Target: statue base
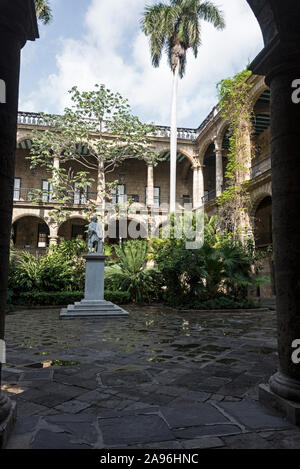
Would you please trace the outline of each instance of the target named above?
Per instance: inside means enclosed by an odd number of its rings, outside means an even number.
[[[74,305],[70,305],[66,308],[62,309],[60,313],[60,319],[70,319],[92,317],[119,317],[124,316],[128,317],[129,313],[120,307],[108,301],[103,300],[101,301],[85,300],[85,299],[80,302],[75,303]]]
[[[86,260],[85,296],[81,302],[77,302],[73,305],[68,305],[68,307],[61,310],[60,315],[60,319],[70,319],[92,317],[120,317],[130,315],[125,310],[114,304],[108,301],[104,300],[104,263],[108,256],[96,253],[90,253],[82,257]]]

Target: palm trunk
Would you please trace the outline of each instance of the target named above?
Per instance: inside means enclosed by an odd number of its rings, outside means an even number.
[[[179,61],[173,73],[173,83],[172,96],[171,119],[171,125],[170,148],[170,213],[174,213],[176,210],[176,173],[177,151],[177,101],[178,83],[179,65]]]

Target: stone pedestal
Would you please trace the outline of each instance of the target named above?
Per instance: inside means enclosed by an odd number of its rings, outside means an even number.
[[[111,302],[104,300],[104,273],[105,261],[108,256],[95,253],[91,253],[82,257],[86,260],[86,263],[85,296],[83,300],[67,307],[61,310],[60,317],[62,319],[70,319],[92,317],[99,317],[128,316],[128,312]]]

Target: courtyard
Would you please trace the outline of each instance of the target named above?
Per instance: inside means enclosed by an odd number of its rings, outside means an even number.
[[[266,383],[277,367],[276,313],[267,309],[221,312],[176,311],[164,306],[126,306],[130,314],[128,318],[94,319],[60,321],[58,309],[21,310],[12,312],[6,318],[7,363],[3,370],[2,388],[17,404],[17,422],[6,449],[43,449],[162,448],[166,449],[223,448],[297,448],[300,442],[300,429],[292,425],[275,412],[268,410],[258,402],[258,384]]]

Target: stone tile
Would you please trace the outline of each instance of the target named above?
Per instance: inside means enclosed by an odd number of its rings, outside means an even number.
[[[261,437],[255,433],[249,433],[247,434],[242,434],[234,436],[225,436],[222,438],[227,447],[233,449],[269,449],[273,446],[267,442]]]
[[[161,412],[168,424],[170,428],[177,428],[197,426],[211,424],[222,423],[226,423],[230,421],[224,417],[222,413],[209,404],[200,403],[187,406],[169,407],[165,407],[161,408]]]
[[[99,425],[103,435],[104,445],[114,445],[123,444],[128,445],[159,442],[164,441],[173,440],[174,438],[163,419],[156,415],[140,415],[136,416],[127,416],[110,419],[99,419]]]
[[[20,398],[25,400],[35,402],[33,403],[44,405],[51,408],[63,403],[64,402],[78,396],[82,391],[82,389],[73,386],[66,386],[61,384],[55,383],[51,383],[46,385],[41,386],[35,389],[33,388],[20,394]]]
[[[108,373],[105,372],[100,374],[101,380],[104,386],[121,386],[125,384],[128,385],[132,384],[138,385],[136,384],[146,383],[151,381],[150,377],[146,373],[139,371],[118,371],[120,372]]]
[[[91,449],[91,446],[83,443],[73,443],[71,437],[65,433],[56,433],[46,430],[40,430],[35,437],[31,445],[32,449],[85,449]]]
[[[217,436],[221,437],[227,435],[239,434],[242,432],[238,426],[230,424],[220,424],[218,425],[205,425],[173,430],[174,435],[178,438],[182,439],[186,439],[190,440],[191,439],[198,438],[206,436]]]
[[[225,445],[223,441],[218,437],[209,437],[207,438],[197,438],[192,440],[188,440],[183,442],[183,447],[186,449],[202,449],[219,448],[224,446]]]
[[[96,420],[95,416],[86,414],[78,414],[74,415],[70,414],[60,414],[56,415],[44,417],[44,422],[52,428],[56,428],[57,426],[57,431],[69,433],[72,437],[72,441],[76,441],[76,443],[84,444],[88,444],[92,445],[96,442],[98,438],[98,434],[96,428]]]
[[[55,407],[54,409],[65,414],[66,413],[76,414],[86,409],[90,406],[90,404],[86,402],[82,402],[78,400],[74,399],[70,401],[68,401]]]
[[[41,415],[42,412],[50,410],[49,409],[49,408],[27,401],[20,399],[18,400],[17,409],[17,413],[18,417],[26,417],[36,415],[36,414]]]
[[[247,401],[241,401],[239,402],[226,402],[218,403],[218,406],[223,409],[226,413],[248,428],[253,430],[262,429],[285,428],[288,426],[288,423],[278,414],[267,409],[260,404],[255,402]]]

